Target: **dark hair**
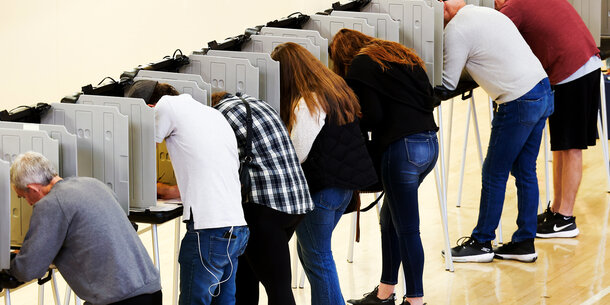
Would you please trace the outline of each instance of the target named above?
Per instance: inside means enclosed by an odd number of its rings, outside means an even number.
[[[354,30],[346,29],[341,29],[334,37],[329,46],[329,56],[332,60],[334,65],[332,70],[344,78],[346,74],[349,66],[354,57],[358,55],[365,54],[381,66],[384,70],[388,68],[387,62],[402,64],[409,66],[421,66],[425,71],[425,65],[422,59],[413,50],[395,42],[375,38]]]
[[[331,122],[341,125],[353,122],[360,113],[360,107],[357,97],[344,80],[326,67],[305,48],[295,43],[289,42],[277,46],[271,54],[272,58],[280,62],[280,115],[290,132],[295,121],[294,110],[297,106],[300,99],[304,99],[310,113],[315,114],[320,108],[324,111]]]
[[[175,96],[180,94],[174,87],[168,84],[164,83],[157,83],[151,96],[147,104],[156,105],[160,98],[166,95]]]

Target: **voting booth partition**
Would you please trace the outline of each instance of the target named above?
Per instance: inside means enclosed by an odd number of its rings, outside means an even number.
[[[142,77],[138,75],[134,78],[134,82],[141,80],[151,80],[169,84],[182,94],[182,93],[186,93],[192,96],[196,100],[201,103],[205,105],[209,105],[211,98],[211,85],[202,81],[201,80],[201,85],[197,82],[192,80],[170,79],[166,78],[148,77]],[[170,74],[192,76],[201,78],[199,75],[183,74],[178,73],[160,72]]]
[[[365,19],[367,23],[375,28],[375,33],[373,36],[380,39],[392,41],[399,42],[399,32],[400,22],[393,20],[389,14],[385,13],[362,12],[344,11],[333,10],[330,16],[345,17],[358,18]]]
[[[318,31],[297,29],[270,27],[266,26],[260,29],[259,35],[270,36],[275,36],[289,38],[306,38],[310,40],[313,44],[315,46],[319,47],[319,56],[316,56],[315,49],[309,48],[307,43],[300,44],[307,49],[319,59],[324,65],[328,66],[328,39],[322,37]],[[299,43],[297,39],[292,42]]]
[[[11,202],[10,198],[11,194],[10,177],[10,162],[0,159],[0,270],[9,269],[10,267],[10,256],[11,234]]]
[[[280,109],[280,64],[271,58],[269,53],[253,52],[223,51],[217,50],[210,50],[206,55],[221,57],[240,58],[247,59],[254,67],[258,68],[259,74],[259,94],[258,98],[265,101],[279,113]]]
[[[76,104],[53,103],[51,109],[41,116],[41,123],[48,124],[63,125],[71,133],[76,134],[77,138],[78,157],[78,170],[79,176],[93,177],[103,182],[117,194],[118,200],[124,211],[128,214],[129,206],[129,123],[127,116],[121,114],[117,108],[104,106]]]

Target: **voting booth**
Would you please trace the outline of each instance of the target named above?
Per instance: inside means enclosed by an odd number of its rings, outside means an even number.
[[[0,270],[6,269],[10,269],[10,255],[11,233],[11,203],[10,198],[11,194],[10,177],[10,162],[0,159]]]
[[[310,40],[313,44],[315,46],[319,47],[320,52],[319,59],[324,65],[328,66],[328,39],[322,37],[318,31],[297,29],[270,27],[265,26],[260,30],[259,34],[266,36],[275,36],[289,38],[306,38]],[[315,50],[307,49],[315,56]],[[307,48],[307,44],[301,46]],[[292,42],[298,43],[296,40]]]

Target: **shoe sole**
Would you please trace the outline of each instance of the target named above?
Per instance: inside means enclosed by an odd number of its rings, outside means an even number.
[[[536,233],[536,237],[541,238],[571,238],[575,237],[579,235],[579,230],[580,229],[576,228],[575,229],[567,231],[563,231],[550,233]]]
[[[529,254],[521,254],[517,255],[513,254],[500,254],[496,253],[495,256],[497,258],[507,260],[515,260],[523,262],[534,262],[536,261],[538,256],[537,253]]]
[[[492,261],[494,257],[494,253],[490,253],[488,254],[484,254],[468,256],[459,256],[461,257],[452,256],[452,260],[453,262],[462,263],[474,262],[475,263],[488,263]]]

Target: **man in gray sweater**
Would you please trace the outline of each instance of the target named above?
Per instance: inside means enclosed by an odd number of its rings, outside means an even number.
[[[43,276],[49,267],[53,263],[76,294],[90,304],[162,304],[160,277],[140,239],[120,207],[115,194],[103,183],[93,178],[77,177],[64,180],[58,176],[52,164],[42,155],[33,151],[17,156],[11,167],[11,182],[18,195],[26,199],[33,208],[29,229],[19,253],[11,263],[10,273],[21,281],[26,282]]]

